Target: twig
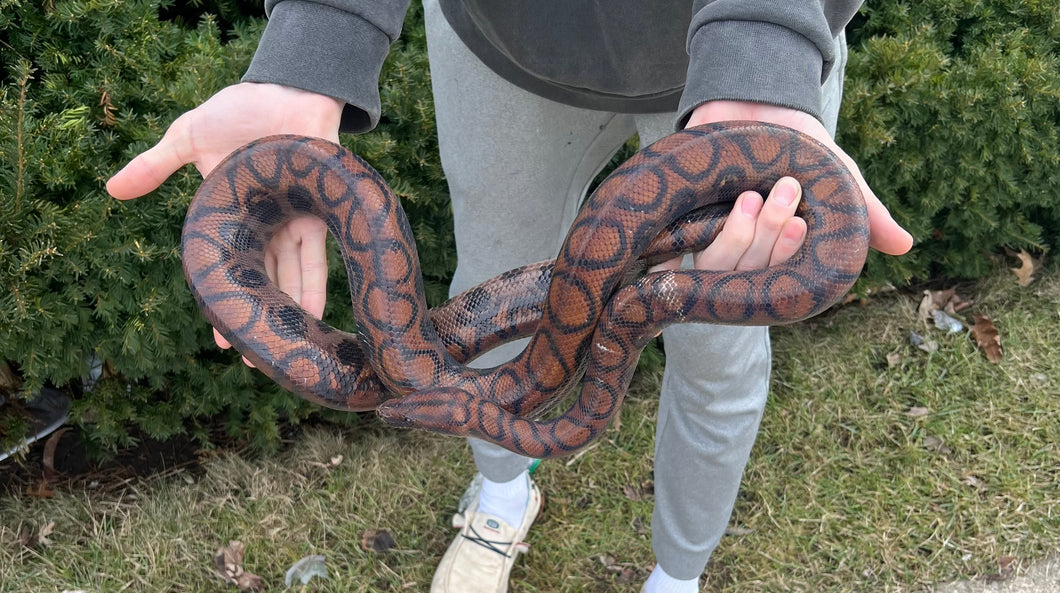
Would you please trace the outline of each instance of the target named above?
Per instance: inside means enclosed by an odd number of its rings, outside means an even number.
[[[18,154],[17,163],[17,172],[15,194],[15,205],[14,212],[17,213],[21,211],[21,201],[24,190],[24,180],[25,158],[23,142],[23,130],[25,110],[25,104],[28,82],[31,77],[32,67],[26,62],[24,62],[25,71],[20,81],[20,91],[16,137],[17,149]]]

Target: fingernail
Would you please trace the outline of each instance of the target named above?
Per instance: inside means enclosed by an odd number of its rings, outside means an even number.
[[[757,194],[747,193],[742,196],[741,201],[741,211],[750,217],[756,217],[761,207],[761,199]]]
[[[784,206],[790,206],[795,200],[799,192],[800,187],[785,179],[776,184],[773,189],[771,197]]]

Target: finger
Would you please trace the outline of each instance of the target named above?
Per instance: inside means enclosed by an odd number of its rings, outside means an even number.
[[[221,349],[227,349],[231,347],[231,344],[221,335],[217,329],[213,329],[213,331],[215,342]]]
[[[832,148],[853,176],[858,184],[865,200],[868,217],[870,237],[870,246],[878,251],[891,255],[901,255],[907,253],[913,245],[913,237],[892,218],[888,210],[877,197],[868,185],[856,163],[843,151],[837,147]]]
[[[109,194],[115,198],[125,200],[139,197],[156,189],[171,175],[190,161],[184,157],[185,152],[181,150],[183,133],[175,121],[170,129],[156,145],[133,158],[129,163],[107,181],[106,188]]]
[[[300,258],[299,254],[300,248],[299,241],[290,230],[290,222],[273,239],[268,247],[268,252],[274,262],[274,266],[272,278],[281,291],[288,295],[296,302],[300,301],[302,294],[302,280]]]
[[[215,343],[222,349],[227,349],[231,347],[231,345],[215,328],[213,331],[214,335]],[[248,360],[245,356],[241,356],[242,360],[244,364],[251,368],[256,368],[254,364]]]
[[[277,276],[277,259],[275,254],[272,249],[267,248],[264,254],[264,263],[267,277],[275,284]]]
[[[868,214],[870,238],[870,246],[879,251],[891,255],[901,255],[907,253],[912,247],[914,241],[912,235],[898,224],[891,216],[888,210],[876,196],[870,193],[866,198],[866,203]]]
[[[754,240],[756,223],[763,206],[763,200],[760,194],[748,191],[739,196],[720,233],[708,247],[695,255],[694,262],[695,268],[702,270],[729,271],[734,269]]]
[[[776,265],[784,262],[791,258],[800,248],[805,238],[807,231],[807,224],[804,219],[797,217],[793,217],[784,225],[778,238],[775,244],[770,258],[769,265]]]
[[[301,298],[298,302],[305,310],[318,319],[322,317],[326,302],[327,261],[326,254],[326,244],[327,230],[323,222],[313,218],[305,218],[294,222],[302,228],[301,233],[302,237],[300,254],[301,274]]]
[[[651,273],[669,270],[676,270],[680,268],[684,256],[679,256],[648,268],[647,273]]]
[[[755,225],[753,241],[735,266],[735,270],[744,270],[759,269],[768,266],[776,243],[785,224],[794,217],[796,208],[801,197],[801,187],[797,181],[790,177],[784,177],[777,181],[765,202]]]

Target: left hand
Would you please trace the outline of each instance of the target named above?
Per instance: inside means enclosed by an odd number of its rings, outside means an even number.
[[[107,182],[107,190],[115,198],[125,200],[136,198],[156,189],[172,174],[186,164],[193,163],[203,177],[207,176],[225,157],[244,144],[272,134],[294,134],[324,138],[337,144],[340,118],[345,103],[334,98],[299,89],[264,83],[238,83],[223,89],[199,106],[176,119],[158,143],[133,159]],[[320,318],[325,308],[327,270],[325,244],[327,229],[322,221],[314,217],[300,217],[290,221],[280,228],[266,247],[265,265],[268,276],[287,294],[315,317]],[[230,343],[215,330],[215,341],[222,348],[230,348]]]
[[[723,229],[715,241],[703,251],[695,254],[695,268],[706,270],[744,270],[761,268],[783,262],[792,256],[800,247],[806,232],[806,222],[794,215],[802,189],[794,179],[785,177],[775,184],[767,201],[755,192],[746,192],[739,197]],[[714,122],[738,120],[760,121],[789,127],[815,138],[834,152],[852,173],[865,199],[868,212],[871,247],[890,255],[903,255],[912,247],[913,237],[893,220],[886,208],[868,186],[855,162],[837,146],[820,121],[805,112],[766,104],[735,101],[711,101],[694,109],[686,128]],[[674,269],[680,265],[680,258],[656,266],[651,270]]]

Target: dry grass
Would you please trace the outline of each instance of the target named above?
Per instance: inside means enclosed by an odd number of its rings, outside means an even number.
[[[1025,564],[1060,548],[1060,276],[1054,274],[1023,290],[1004,276],[975,288],[975,311],[993,316],[1002,334],[1006,358],[999,366],[988,363],[964,334],[948,336],[916,326],[916,297],[892,295],[840,310],[815,323],[775,331],[775,388],[732,521],[733,534],[724,539],[705,575],[711,591],[912,591],[936,582],[997,572],[1000,558]],[[325,554],[331,578],[309,582],[306,591],[424,591],[451,535],[448,519],[473,469],[463,442],[425,434],[390,431],[374,424],[358,431],[316,430],[281,455],[257,458],[226,454],[207,464],[203,475],[180,473],[140,483],[113,495],[86,491],[59,492],[54,500],[0,497],[0,592],[234,591],[211,572],[213,552],[233,538],[246,543],[246,569],[264,577],[274,591],[282,588],[284,570],[303,555]],[[649,536],[651,459],[656,377],[639,377],[640,393],[624,406],[621,424],[584,457],[542,464],[536,476],[546,494],[546,513],[530,537],[532,552],[515,568],[513,591],[637,591],[652,562]],[[397,548],[381,554],[361,550],[361,533],[379,527],[394,533]],[[55,522],[48,544],[25,547],[18,536]],[[939,350],[931,355],[907,343],[910,328],[939,341]],[[927,408],[927,416],[909,415],[913,407]]]

